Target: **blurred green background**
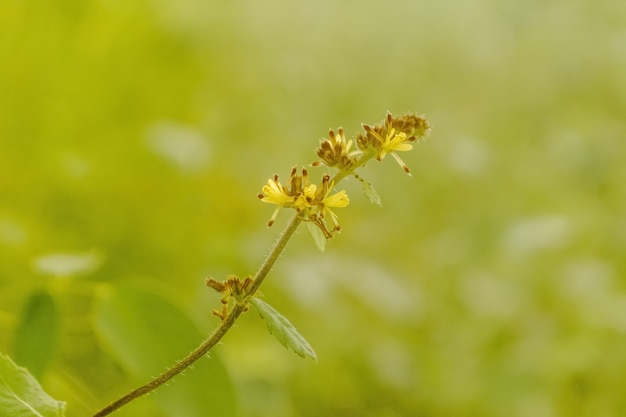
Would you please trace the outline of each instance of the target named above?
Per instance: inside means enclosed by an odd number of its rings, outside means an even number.
[[[287,177],[291,166],[312,163],[315,147],[330,127],[343,126],[349,137],[387,113],[423,112],[434,127],[430,139],[402,156],[414,174],[408,178],[391,159],[369,164],[361,174],[378,188],[384,207],[369,205],[355,180],[345,182],[352,204],[337,211],[344,231],[321,254],[303,228],[291,242],[264,287],[265,300],[284,313],[316,349],[320,362],[300,359],[277,343],[254,311],[247,313],[208,360],[172,384],[120,411],[119,416],[491,416],[626,416],[626,143],[626,2],[616,0],[480,1],[244,1],[159,0],[147,2],[54,0],[46,2],[3,0],[0,9],[0,349],[31,370],[54,397],[68,401],[68,416],[86,416],[168,366],[218,325],[210,310],[219,307],[219,296],[204,287],[204,277],[254,274],[289,215],[283,211],[273,229],[264,226],[273,209],[255,197],[271,174]]]

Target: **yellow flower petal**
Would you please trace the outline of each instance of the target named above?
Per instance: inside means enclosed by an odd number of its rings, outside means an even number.
[[[325,207],[340,207],[338,208],[346,207],[349,203],[349,198],[345,190],[336,193],[323,199],[322,202]]]
[[[392,150],[395,151],[408,151],[412,149],[413,149],[413,145],[408,143],[401,143],[394,146]]]
[[[291,196],[287,195],[283,187],[277,182],[272,179],[269,179],[266,185],[262,187],[262,191],[265,196],[262,201],[274,204],[281,206],[285,206],[293,202],[294,198]]]

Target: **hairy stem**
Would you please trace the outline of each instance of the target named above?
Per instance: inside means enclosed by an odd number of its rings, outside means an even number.
[[[241,314],[246,310],[247,306],[243,303],[237,303],[230,312],[208,338],[203,343],[181,360],[162,374],[143,385],[135,389],[111,403],[93,415],[93,417],[102,417],[110,414],[123,406],[145,394],[154,390],[174,377],[179,374],[209,352],[222,338],[231,328]],[[300,214],[296,214],[289,223],[268,255],[255,276],[253,284],[246,295],[246,299],[252,297],[257,291],[281,253],[303,219]]]
[[[287,242],[292,236],[303,219],[302,213],[297,213],[292,219],[282,233],[267,257],[254,277],[254,281],[248,292],[248,296],[254,296],[274,264],[285,247]]]

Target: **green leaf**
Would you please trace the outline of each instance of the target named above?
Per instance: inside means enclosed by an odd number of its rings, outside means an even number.
[[[165,298],[141,288],[121,287],[106,287],[98,293],[94,317],[94,326],[98,336],[102,343],[128,372],[135,378],[137,384],[142,384],[163,372],[198,346],[205,338],[184,313]],[[209,415],[229,417],[236,415],[236,401],[232,382],[224,366],[213,351],[211,357],[200,359],[190,368],[169,383],[157,389],[158,395],[150,396],[167,415],[179,417],[203,417]]]
[[[45,392],[37,381],[25,368],[18,366],[7,356],[0,353],[0,417],[64,417],[65,403],[54,399]]]
[[[253,298],[249,301],[257,310],[261,316],[266,322],[269,330],[278,340],[282,344],[287,348],[292,350],[301,357],[310,357],[317,361],[317,357],[314,350],[302,335],[300,335],[293,325],[283,316],[267,303],[258,298]]]
[[[307,229],[311,235],[315,242],[319,250],[323,252],[325,249],[327,239],[322,231],[314,223],[310,222],[306,222]]]
[[[363,190],[365,197],[373,204],[377,206],[382,206],[382,202],[380,196],[373,186],[368,182],[359,177],[359,179],[361,182]]]
[[[22,314],[20,322],[15,331],[13,355],[16,361],[27,368],[31,374],[37,378],[41,378],[51,358],[55,348],[58,330],[58,312],[53,299],[46,290],[32,294]]]

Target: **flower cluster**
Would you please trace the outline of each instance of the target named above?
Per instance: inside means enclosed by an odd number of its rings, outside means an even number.
[[[258,196],[263,201],[277,206],[268,224],[272,226],[280,208],[293,208],[307,221],[314,223],[323,233],[326,238],[330,238],[334,232],[340,230],[336,214],[330,209],[344,207],[350,203],[345,190],[330,194],[335,183],[348,176],[354,176],[363,183],[365,195],[375,204],[380,204],[379,198],[372,186],[356,174],[355,170],[365,165],[368,160],[374,158],[380,161],[389,153],[409,176],[411,171],[396,153],[412,149],[412,143],[423,139],[430,132],[430,126],[427,120],[421,116],[410,114],[395,116],[389,113],[382,122],[373,126],[363,124],[364,133],[358,134],[354,140],[347,140],[342,127],[335,131],[331,129],[327,138],[322,139],[316,153],[319,159],[311,165],[318,167],[323,164],[338,171],[332,179],[329,175],[324,175],[320,186],[310,183],[307,170],[303,168],[299,176],[295,166],[285,187],[280,183],[277,175],[269,179]],[[332,222],[332,227],[328,227],[327,218]],[[357,146],[353,149],[354,141]]]
[[[407,151],[412,149],[411,142],[415,142],[426,137],[430,130],[430,126],[427,120],[421,116],[409,114],[395,117],[390,113],[388,113],[386,119],[381,123],[374,126],[363,125],[366,134],[360,134],[356,136],[357,145],[364,152],[372,149],[376,151],[376,159],[381,161],[388,153],[394,158],[406,173],[410,175],[410,170],[402,160],[396,153],[398,151]]]
[[[277,206],[267,226],[272,225],[281,207],[293,208],[304,216],[304,219],[312,222],[319,227],[327,238],[332,237],[332,232],[340,230],[336,214],[330,209],[344,207],[349,204],[349,198],[344,190],[331,194],[333,184],[329,175],[324,175],[320,186],[310,183],[307,170],[303,168],[300,175],[297,174],[297,168],[293,167],[286,187],[279,182],[277,174],[266,183],[258,197],[265,202],[278,205]],[[326,215],[330,216],[333,226],[329,231],[326,221]]]

